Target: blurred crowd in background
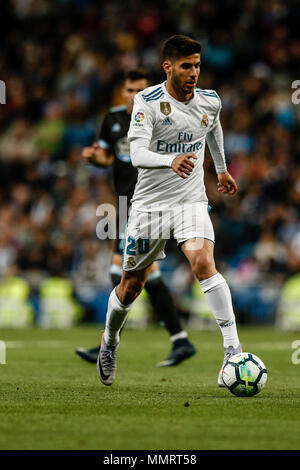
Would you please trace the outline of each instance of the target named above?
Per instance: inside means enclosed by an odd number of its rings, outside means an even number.
[[[6,84],[6,105],[0,105],[0,273],[2,284],[17,276],[27,283],[26,291],[32,301],[34,315],[38,314],[41,291],[47,279],[60,278],[69,284],[82,319],[102,321],[110,288],[109,270],[112,242],[98,240],[96,235],[97,205],[115,201],[110,171],[86,166],[81,159],[81,150],[96,139],[103,117],[110,107],[122,103],[121,87],[123,73],[139,65],[149,68],[153,84],[165,80],[160,65],[161,42],[174,33],[187,34],[200,41],[203,49],[199,88],[216,89],[222,100],[222,120],[228,169],[238,183],[239,194],[231,198],[217,193],[214,167],[208,152],[205,160],[207,193],[212,207],[211,215],[215,229],[217,266],[227,278],[232,289],[235,308],[241,322],[274,322],[282,290],[289,280],[296,279],[300,269],[300,107],[292,103],[292,82],[300,78],[300,46],[299,29],[300,5],[297,1],[271,0],[219,0],[162,0],[159,4],[144,0],[112,1],[86,0],[9,0],[1,4],[0,77]],[[197,296],[193,277],[184,258],[171,240],[161,268],[183,315],[189,317],[193,296]]]

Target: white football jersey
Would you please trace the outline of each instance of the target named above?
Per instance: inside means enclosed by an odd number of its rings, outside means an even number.
[[[149,142],[149,150],[162,155],[179,156],[189,152],[195,153],[198,158],[193,161],[195,166],[191,174],[186,178],[182,178],[169,167],[159,168],[138,169],[138,178],[132,200],[132,208],[141,211],[161,210],[163,206],[168,207],[179,204],[199,202],[208,203],[204,183],[204,172],[203,167],[205,143],[206,136],[217,122],[221,107],[221,100],[215,91],[196,88],[192,99],[186,103],[178,101],[167,92],[165,83],[147,88],[135,96],[134,104],[128,136],[129,142],[141,136]]]

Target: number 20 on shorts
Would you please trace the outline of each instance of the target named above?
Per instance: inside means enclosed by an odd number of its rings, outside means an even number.
[[[136,241],[133,237],[129,236],[128,239],[128,243],[127,247],[126,252],[127,255],[134,256],[136,255],[136,248],[138,249],[138,253],[141,254],[145,254],[149,252],[150,246],[150,240],[148,239],[139,239]]]

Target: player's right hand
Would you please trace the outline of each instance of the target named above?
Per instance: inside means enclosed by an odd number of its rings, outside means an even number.
[[[89,164],[93,163],[95,157],[96,151],[96,150],[93,145],[93,147],[84,147],[81,155],[85,163]]]
[[[176,157],[173,159],[171,167],[175,173],[176,173],[181,177],[185,179],[186,178],[190,175],[193,170],[194,166],[194,164],[193,159],[197,159],[197,156],[193,153],[188,153],[178,157]]]

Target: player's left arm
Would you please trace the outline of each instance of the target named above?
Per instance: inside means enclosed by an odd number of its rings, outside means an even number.
[[[225,173],[219,173],[217,172],[218,181],[217,188],[218,186],[218,191],[224,193],[231,195],[233,195],[237,192],[238,188],[236,183],[234,179],[227,170]]]
[[[223,132],[220,119],[221,102],[219,98],[219,105],[215,120],[213,126],[210,131],[206,136],[206,140],[212,157],[214,162],[218,180],[218,191],[229,195],[233,195],[237,192],[238,188],[236,183],[234,179],[227,170],[224,148],[224,143]]]

